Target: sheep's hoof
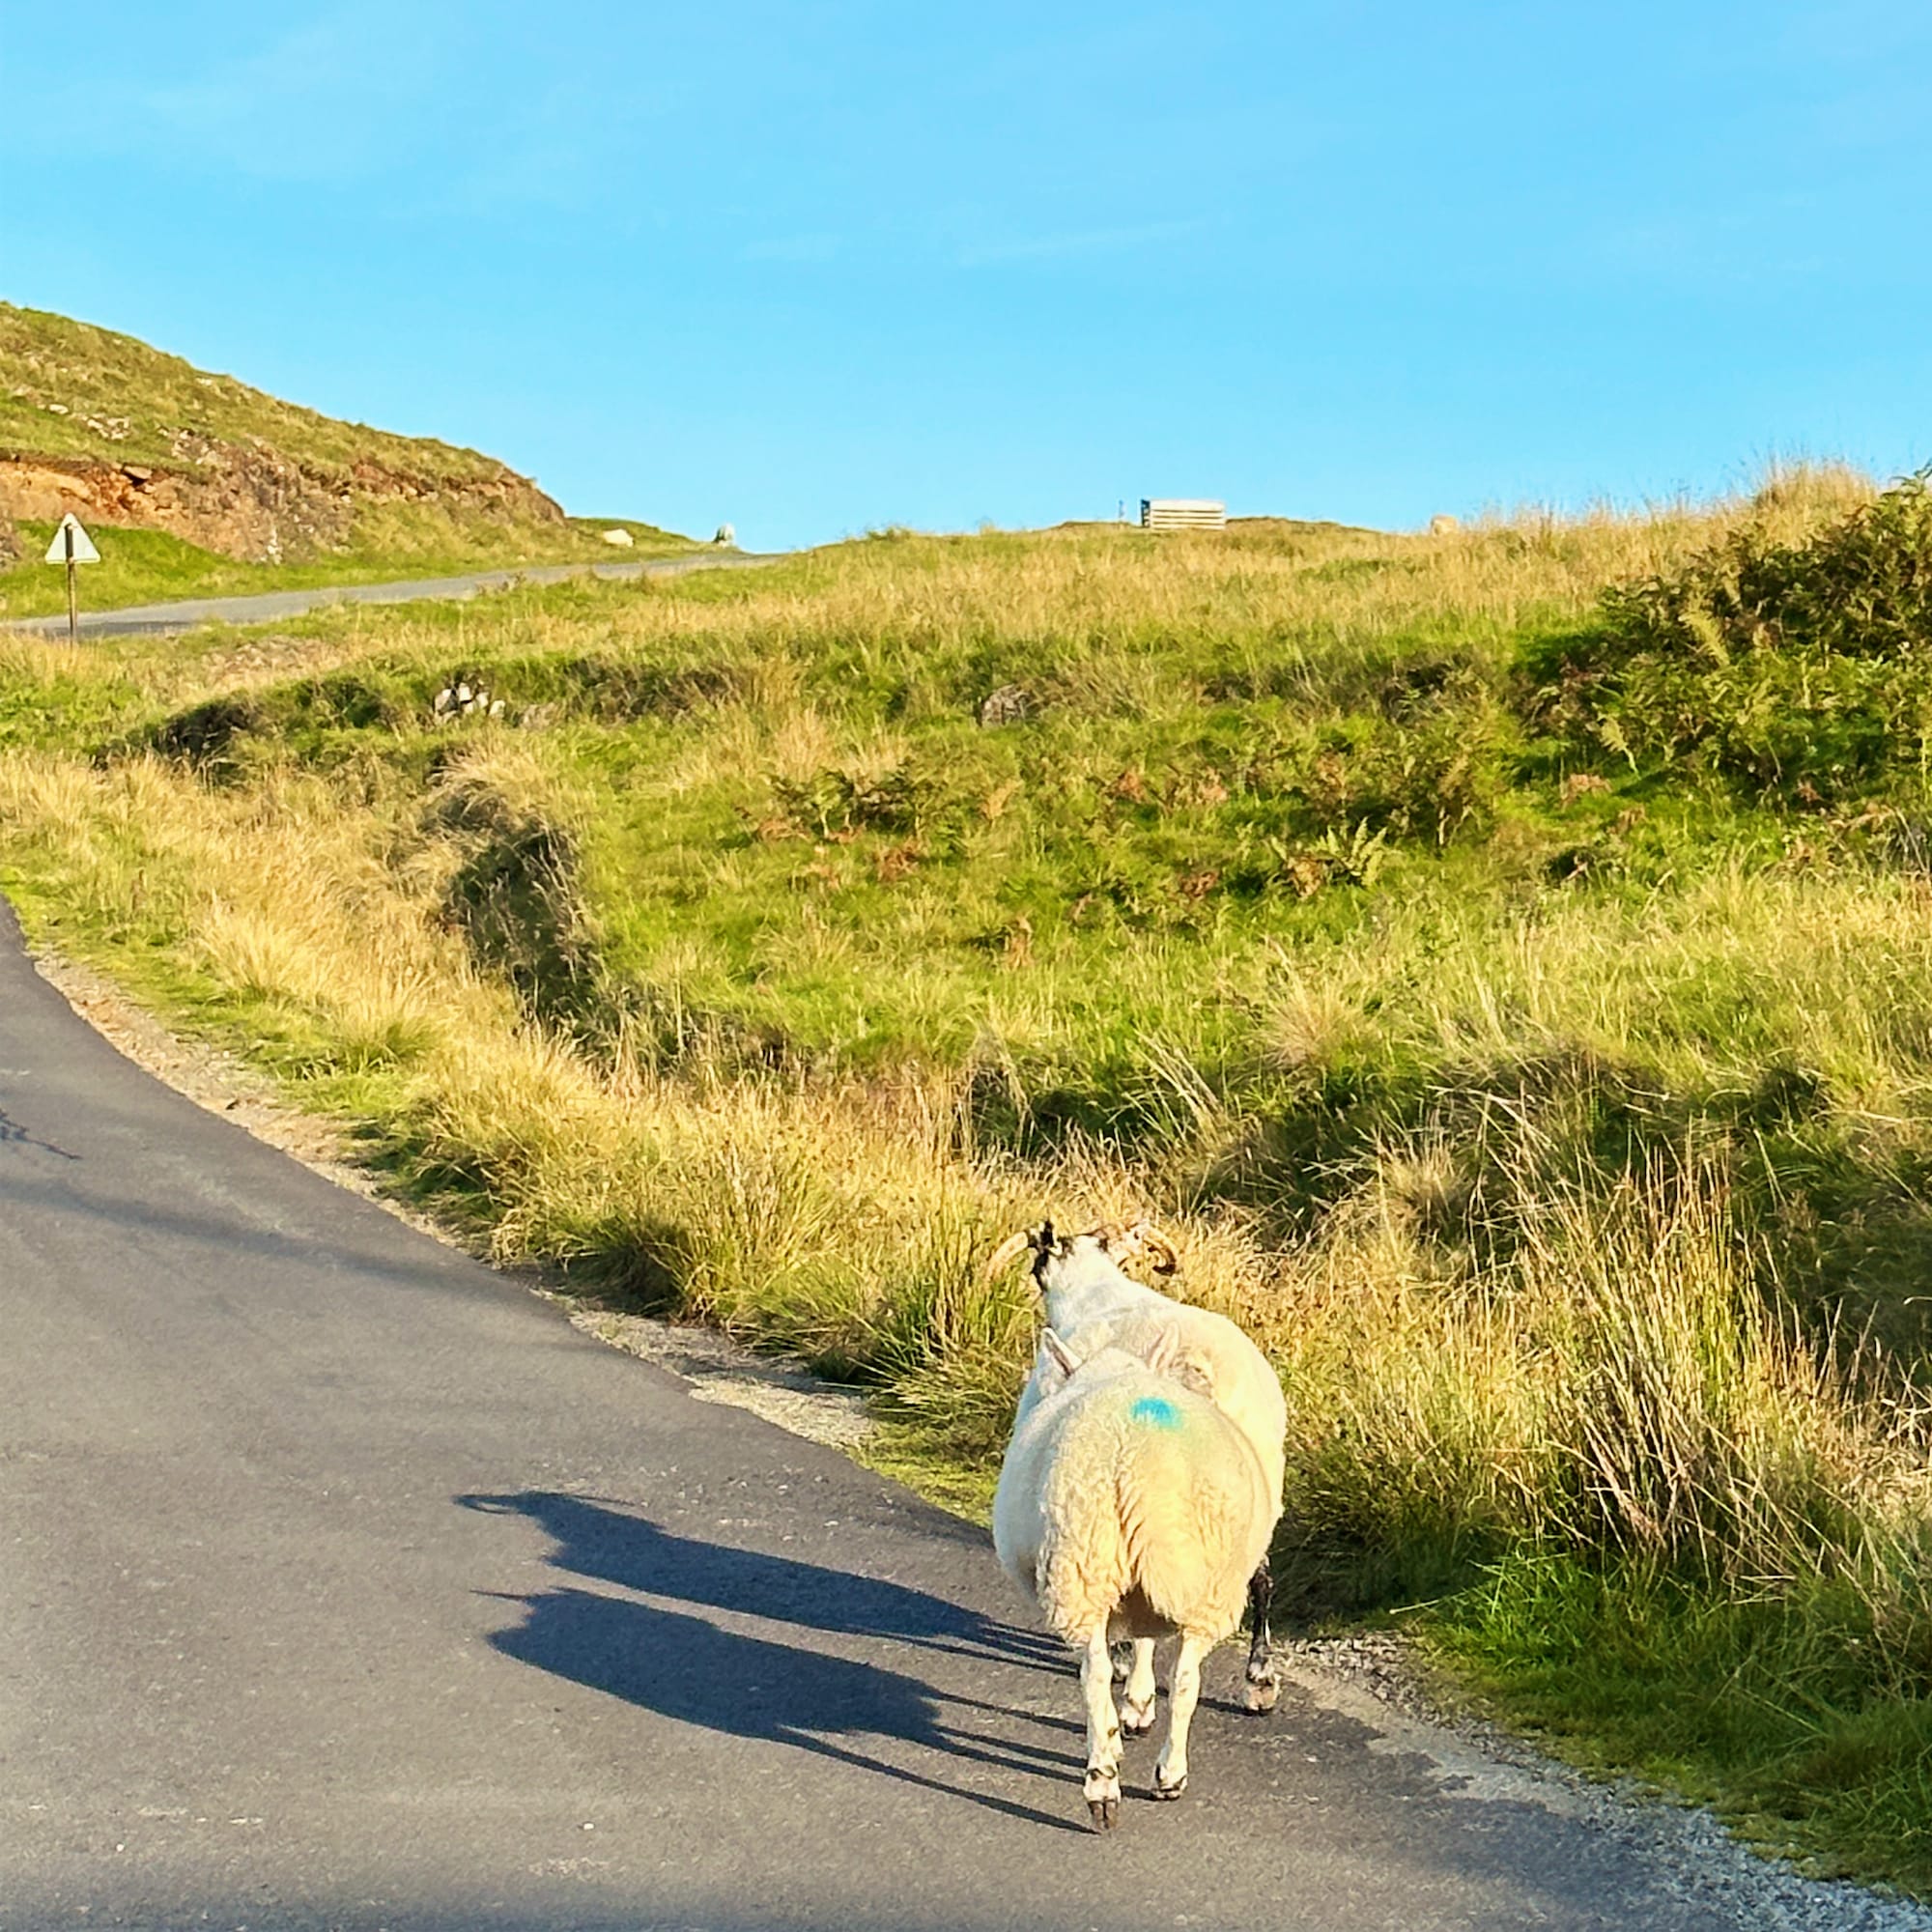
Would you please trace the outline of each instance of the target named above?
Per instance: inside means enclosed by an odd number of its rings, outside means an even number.
[[[1090,1814],[1094,1830],[1101,1833],[1111,1832],[1118,1824],[1119,1804],[1118,1797],[1089,1799]]]
[[[1155,1701],[1151,1697],[1145,1706],[1138,1706],[1130,1701],[1123,1701],[1121,1709],[1120,1719],[1122,1732],[1126,1737],[1139,1737],[1147,1735],[1153,1728],[1156,1716]]]
[[[1157,1768],[1151,1793],[1156,1799],[1167,1801],[1179,1799],[1185,1792],[1187,1785],[1187,1777],[1184,1774],[1179,1779],[1171,1785],[1164,1782]]]
[[[1248,1713],[1260,1715],[1272,1711],[1278,1700],[1280,1690],[1279,1680],[1271,1674],[1265,1677],[1250,1678],[1245,1682],[1243,1693],[1243,1707]]]

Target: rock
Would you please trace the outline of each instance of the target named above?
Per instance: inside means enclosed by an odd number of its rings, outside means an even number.
[[[601,533],[602,541],[613,547],[628,548],[633,546],[634,540],[632,533],[620,527],[611,527]]]
[[[734,547],[736,543],[735,530],[730,523],[722,523],[718,527],[713,539],[714,545],[724,547]]]
[[[1445,535],[1457,531],[1460,527],[1459,520],[1455,516],[1447,514],[1438,514],[1432,517],[1428,526],[1429,533],[1433,535]]]
[[[487,689],[479,684],[473,687],[466,680],[459,680],[440,691],[433,701],[433,716],[436,723],[449,723],[461,718],[485,717],[497,720],[505,716],[506,702],[499,697],[493,697]]]
[[[1033,715],[1033,702],[1029,694],[1019,685],[1010,683],[997,688],[982,700],[978,709],[978,723],[983,727],[1027,721]]]

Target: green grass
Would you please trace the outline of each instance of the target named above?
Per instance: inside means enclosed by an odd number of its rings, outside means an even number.
[[[374,540],[342,555],[295,563],[250,563],[211,553],[164,531],[105,526],[89,529],[101,560],[78,569],[78,598],[83,612],[182,600],[451,576],[485,569],[571,561],[607,563],[689,554],[695,547],[688,540],[633,521],[574,519],[554,534],[526,531],[506,542],[503,531],[478,528],[469,544],[453,543],[451,530],[387,533],[388,548]],[[66,611],[65,569],[42,561],[56,526],[45,521],[20,521],[22,561],[0,571],[0,618],[54,614]],[[634,547],[619,550],[604,543],[599,532],[610,527],[624,527],[634,535]]]
[[[947,540],[893,534],[745,575],[513,593],[462,608],[329,612],[286,628],[309,641],[301,675],[250,666],[231,636],[0,656],[0,870],[34,932],[106,964],[181,1021],[253,1054],[305,1102],[358,1120],[395,1184],[602,1298],[712,1321],[873,1388],[888,1423],[872,1461],[980,1512],[1034,1330],[1023,1284],[982,1280],[979,1260],[1019,1221],[1151,1209],[1180,1234],[1188,1293],[1246,1321],[1280,1365],[1291,1414],[1284,1598],[1310,1615],[1399,1611],[1497,1706],[1579,1756],[1712,1799],[1750,1833],[1833,1867],[1932,1887],[1924,1805],[1932,1663],[1923,1285],[1932,1250],[1932,967],[1916,645],[1875,649],[1818,583],[1857,600],[1920,546],[1913,502],[1831,475],[1788,478],[1715,514],[1503,525],[1438,540],[1292,526],[1166,541],[1107,529]],[[1684,610],[1711,606],[1715,555],[1762,568],[1745,629],[1716,653]],[[505,698],[501,722],[440,724],[431,701],[458,674]],[[980,701],[1009,682],[1028,693],[1026,720],[981,727]],[[1771,690],[1782,744],[1842,753],[1758,757]]]
[[[1922,1683],[1875,1683],[1867,1661],[1876,1641],[1866,1605],[1825,1589],[1780,1604],[1688,1590],[1668,1577],[1602,1574],[1573,1559],[1524,1555],[1502,1565],[1484,1582],[1436,1610],[1429,1628],[1441,1654],[1553,1752],[1590,1771],[1618,1771],[1715,1806],[1747,1839],[1797,1856],[1826,1875],[1890,1873],[1923,1889],[1932,1871],[1932,1702]]]

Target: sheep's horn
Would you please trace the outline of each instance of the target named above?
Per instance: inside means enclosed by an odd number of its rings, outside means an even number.
[[[1173,1242],[1151,1222],[1142,1219],[1133,1224],[1126,1232],[1126,1237],[1136,1248],[1148,1252],[1152,1258],[1157,1272],[1168,1275],[1178,1272],[1179,1264],[1178,1252]]]
[[[982,1274],[986,1279],[997,1275],[1007,1267],[1021,1254],[1032,1248],[1036,1242],[1036,1231],[1028,1229],[1013,1233],[997,1247],[984,1265]]]

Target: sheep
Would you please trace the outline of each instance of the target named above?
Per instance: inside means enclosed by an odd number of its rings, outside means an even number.
[[[1078,1652],[1088,1733],[1083,1790],[1095,1830],[1107,1832],[1118,1823],[1122,1727],[1114,1703],[1110,1642],[1179,1634],[1167,1735],[1154,1769],[1153,1795],[1176,1800],[1187,1785],[1189,1730],[1199,1693],[1201,1659],[1238,1624],[1250,1577],[1265,1550],[1278,1508],[1251,1444],[1187,1374],[1165,1377],[1124,1350],[1109,1346],[1078,1358],[1049,1327],[1042,1336],[1038,1364],[1041,1394],[1011,1438],[1001,1470],[993,1509],[994,1543],[1002,1564],[1061,1637]]]
[[[1128,1277],[1115,1257],[1150,1254],[1160,1272],[1175,1273],[1179,1263],[1173,1245],[1145,1220],[1123,1229],[1107,1224],[1068,1236],[1057,1236],[1050,1221],[1007,1238],[986,1264],[990,1274],[1031,1248],[1033,1278],[1043,1299],[1045,1321],[1065,1340],[1090,1352],[1105,1346],[1121,1347],[1166,1373],[1183,1364],[1202,1379],[1208,1393],[1252,1445],[1271,1492],[1278,1520],[1285,1469],[1286,1407],[1278,1377],[1264,1355],[1236,1323],[1213,1311],[1181,1303]],[[1268,1620],[1273,1579],[1264,1551],[1250,1585],[1251,1640],[1244,1684],[1244,1705],[1253,1713],[1270,1712],[1279,1697],[1280,1678],[1273,1661]],[[1135,1641],[1122,1712],[1130,1733],[1145,1732],[1153,1722],[1155,1690],[1151,1641]],[[1039,1359],[1020,1399],[1014,1428],[1023,1422],[1043,1394],[1044,1359]]]

